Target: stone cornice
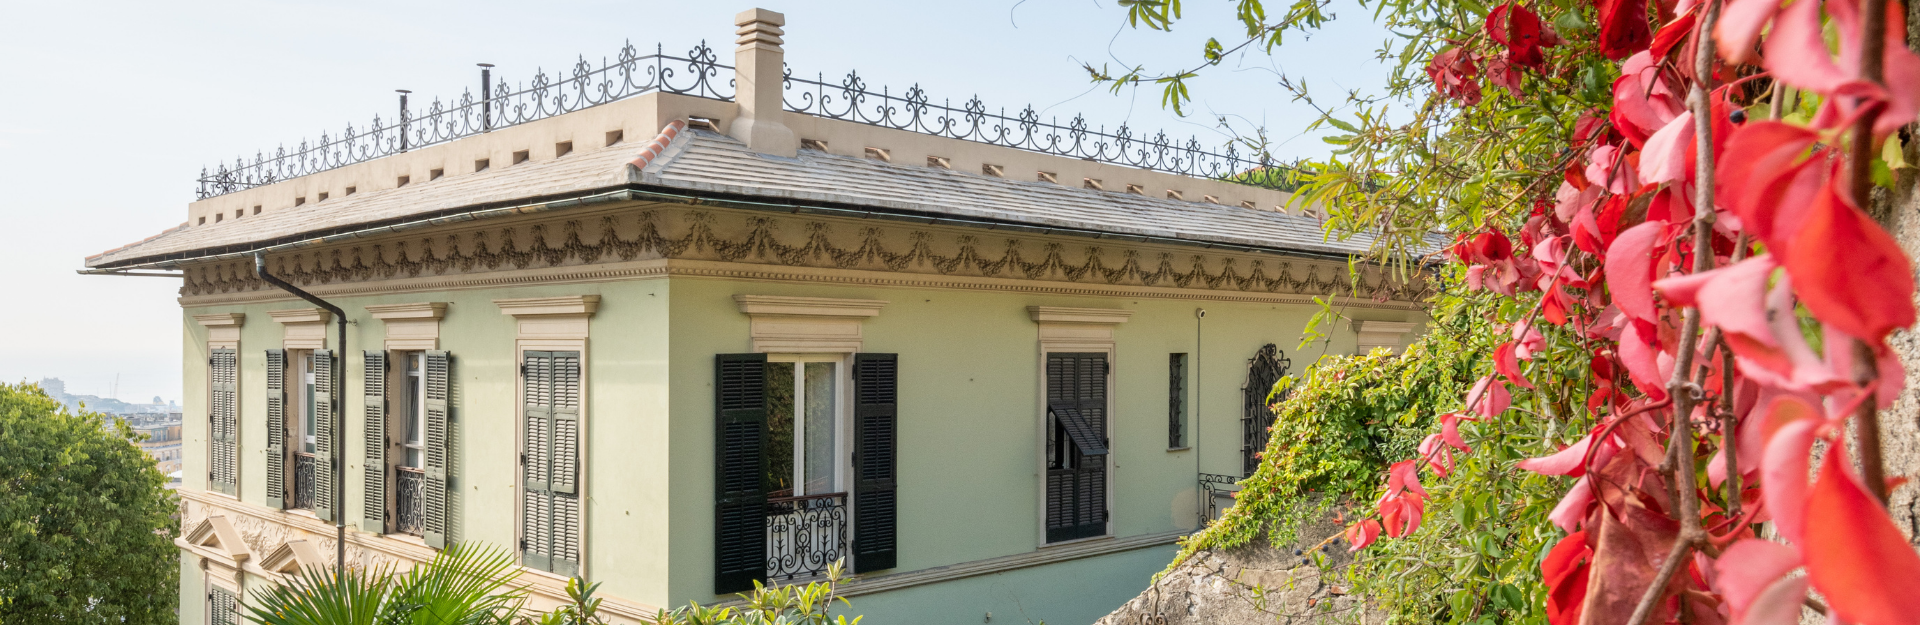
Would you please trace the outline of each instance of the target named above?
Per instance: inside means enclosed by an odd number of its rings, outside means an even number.
[[[1351,276],[1346,262],[1250,251],[1209,250],[1114,239],[1088,239],[1026,231],[983,231],[957,226],[870,221],[810,214],[792,215],[709,207],[631,205],[565,217],[543,215],[503,220],[481,227],[451,226],[428,235],[394,235],[273,255],[267,259],[274,272],[315,293],[361,294],[410,292],[429,282],[443,288],[477,288],[487,285],[613,280],[645,276],[633,263],[667,259],[676,270],[719,265],[728,269],[707,273],[713,277],[744,276],[752,279],[936,286],[1053,293],[1112,294],[1159,288],[1184,299],[1306,302],[1337,293],[1350,305],[1394,309],[1421,309],[1426,287],[1417,274],[1409,284],[1393,277],[1386,268],[1362,263]],[[183,304],[246,299],[250,293],[264,299],[288,299],[256,278],[249,263],[230,261],[188,266],[182,292]]]
[[[557,315],[590,316],[596,312],[600,299],[600,295],[580,295],[572,296],[505,299],[492,300],[501,310],[503,314],[516,317],[553,316]]]
[[[201,325],[207,327],[239,327],[244,325],[246,315],[242,313],[219,313],[212,314],[193,315],[193,319]]]
[[[310,307],[306,308],[274,310],[268,311],[268,315],[275,321],[282,324],[306,324],[319,323],[323,324],[331,321],[332,313],[322,309]]]
[[[373,318],[382,320],[403,319],[440,319],[444,317],[447,303],[443,302],[424,302],[417,303],[382,305],[370,305],[364,307]]]
[[[842,317],[874,317],[888,302],[881,300],[870,300],[758,295],[733,295],[740,312],[751,315],[776,315]]]
[[[1027,309],[1032,320],[1039,323],[1116,324],[1125,322],[1133,315],[1133,311],[1122,309],[1083,308],[1039,306],[1029,306]]]

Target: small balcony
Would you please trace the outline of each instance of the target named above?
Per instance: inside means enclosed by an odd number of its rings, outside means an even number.
[[[423,499],[424,473],[421,469],[409,467],[400,467],[397,471],[396,481],[395,502],[396,515],[394,532],[418,536],[423,534],[423,520],[424,516]]]
[[[294,456],[294,482],[290,508],[298,509],[313,509],[314,505],[315,475],[315,456],[312,454],[296,452]]]
[[[767,575],[770,582],[790,581],[823,575],[829,566],[846,557],[849,536],[846,492],[809,496],[772,498],[768,500],[766,513],[767,533]]]

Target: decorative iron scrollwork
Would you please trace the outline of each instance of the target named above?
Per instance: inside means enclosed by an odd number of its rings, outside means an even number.
[[[294,484],[292,498],[290,507],[294,509],[312,509],[314,505],[315,473],[315,456],[311,454],[295,452],[294,457]]]
[[[846,557],[849,535],[845,493],[769,499],[766,510],[767,538],[767,575],[769,580],[783,581],[808,578],[824,574],[830,566]]]
[[[1259,455],[1267,446],[1276,416],[1269,398],[1276,383],[1287,374],[1292,362],[1273,344],[1267,344],[1260,349],[1253,358],[1248,361],[1248,371],[1243,393],[1243,476],[1251,476],[1259,466]]]
[[[418,469],[403,467],[396,471],[395,507],[396,511],[394,532],[418,536],[423,534],[424,509],[423,500],[424,472]]]
[[[566,75],[550,75],[540,70],[526,85],[516,85],[502,79],[484,89],[478,98],[470,90],[451,103],[437,98],[420,111],[408,110],[393,118],[375,117],[372,122],[357,129],[350,125],[338,134],[322,133],[317,140],[303,141],[294,148],[281,147],[271,153],[262,152],[202,171],[196,192],[200,198],[217,196],[572,112],[649,92],[661,91],[731,102],[732,80],[719,81],[720,71],[734,68],[719,63],[716,52],[702,41],[683,56],[667,55],[658,44],[654,54],[643,55],[629,42],[610,63],[604,57],[597,68],[582,56]]]

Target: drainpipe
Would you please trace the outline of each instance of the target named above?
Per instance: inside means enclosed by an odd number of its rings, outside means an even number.
[[[347,318],[342,309],[273,275],[268,271],[264,252],[257,252],[253,255],[256,274],[270,284],[330,312],[336,321],[337,329],[335,345],[340,363],[332,368],[335,379],[329,381],[334,391],[331,395],[333,399],[333,443],[329,461],[332,465],[334,522],[336,527],[336,579],[344,577],[345,546],[344,473],[344,418],[340,396],[344,391],[343,379],[347,355]]]

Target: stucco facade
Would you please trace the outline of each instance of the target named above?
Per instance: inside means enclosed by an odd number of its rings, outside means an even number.
[[[1198,475],[1241,473],[1243,399],[1249,359],[1269,343],[1289,352],[1297,372],[1320,355],[1407,344],[1422,330],[1422,282],[1344,260],[1364,243],[1262,239],[1318,224],[1309,217],[1273,213],[1286,194],[750,107],[658,92],[441,146],[198,201],[183,229],[88,260],[97,271],[180,270],[185,391],[182,623],[205,623],[214,588],[239,597],[299,566],[332,566],[335,520],[345,523],[349,564],[407,566],[433,557],[436,531],[403,532],[370,497],[368,457],[391,463],[400,446],[369,454],[369,420],[404,413],[392,372],[369,390],[363,349],[406,354],[445,354],[445,410],[444,466],[444,538],[525,550],[530,352],[578,354],[577,436],[578,564],[524,572],[538,609],[560,601],[567,571],[598,583],[616,622],[638,622],[661,608],[717,600],[716,512],[725,428],[716,406],[717,357],[749,354],[838,364],[842,386],[858,354],[888,355],[898,368],[891,374],[889,566],[857,571],[844,588],[868,623],[1091,622],[1143,589],[1205,509]],[[315,409],[268,402],[298,383],[292,364],[284,381],[269,375],[268,361],[337,345],[336,319],[255,276],[255,253],[263,267],[345,312],[347,351],[336,396],[343,516],[328,520],[269,489],[270,476],[291,470],[269,439],[268,420]],[[1105,466],[1101,521],[1091,538],[1048,541],[1052,429],[1049,353],[1097,353],[1105,365],[1103,439],[1074,446]],[[429,165],[470,160],[460,150],[535,152],[565,134],[569,150],[402,186],[374,182]],[[1031,200],[1076,210],[1112,206],[1095,220],[1047,225],[994,216]],[[717,177],[762,166],[840,182],[812,191]],[[851,483],[854,400],[836,400],[835,480]],[[1317,297],[1328,298],[1345,318],[1325,341],[1296,349]],[[1008,180],[962,172],[967,163],[1079,176],[1103,185]],[[360,196],[308,204],[317,186],[346,184]],[[897,200],[861,200],[867,182],[890,185]],[[233,432],[216,431],[222,398],[231,396]],[[772,124],[822,148],[790,149]],[[847,505],[856,535],[865,523],[858,494]],[[1170,440],[1170,411],[1182,412],[1183,445]],[[230,382],[213,362],[229,348],[235,360]],[[742,115],[758,115],[755,131],[729,135]],[[766,43],[742,39],[742,55],[767,54]],[[885,147],[892,163],[847,146]],[[747,14],[763,32],[778,14]],[[232,468],[211,466],[230,448]],[[1187,354],[1171,377],[1170,354]]]

